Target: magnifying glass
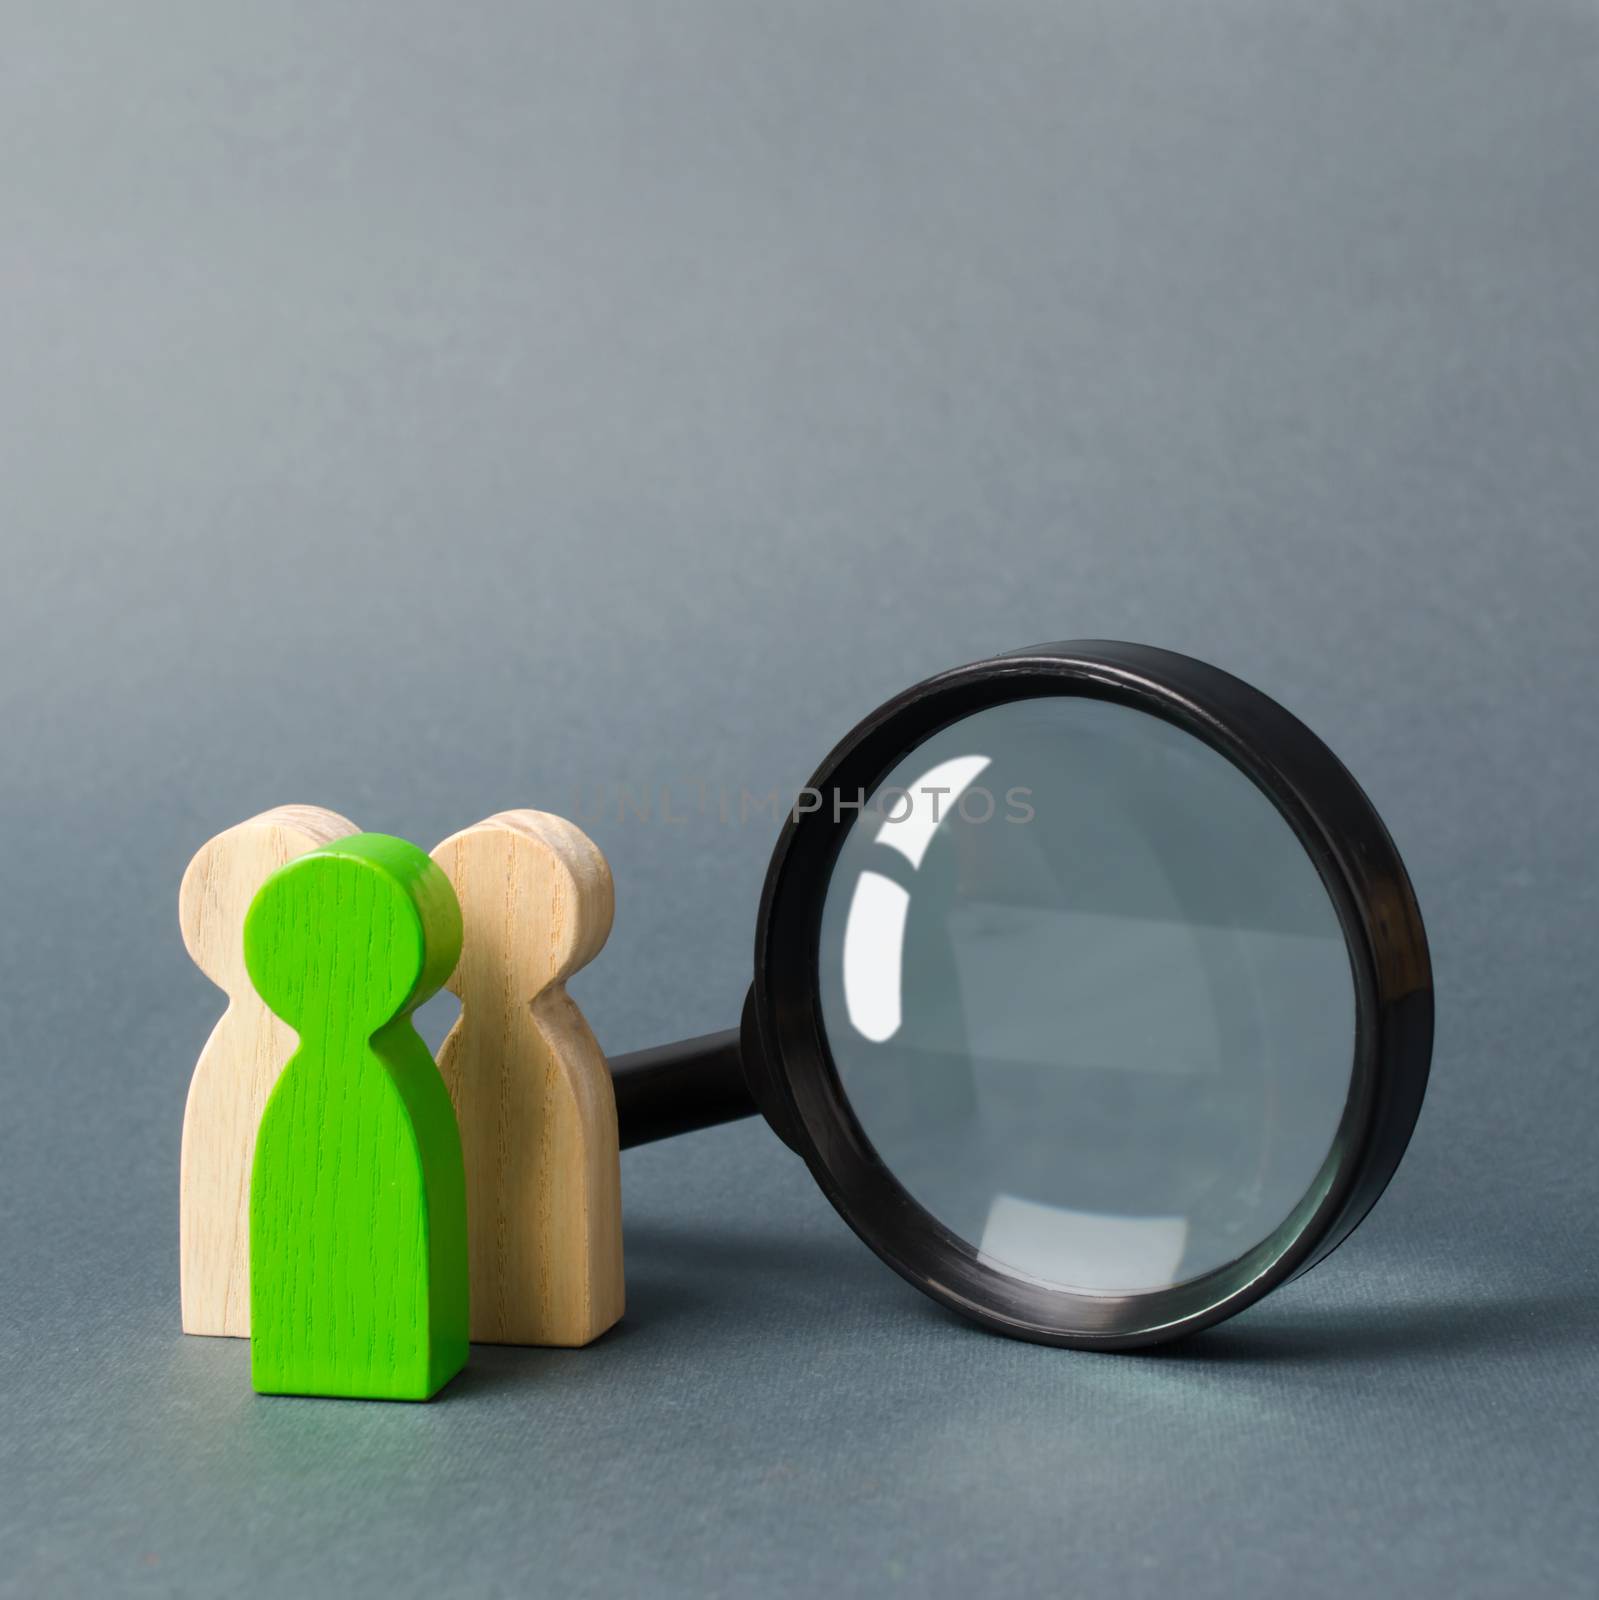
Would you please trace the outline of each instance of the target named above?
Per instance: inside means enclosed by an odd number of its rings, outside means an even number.
[[[1398,1167],[1421,1107],[1431,1056],[1433,1001],[1426,936],[1408,876],[1383,823],[1352,777],[1310,730],[1264,694],[1220,670],[1176,653],[1124,642],[1078,641],[1040,646],[958,667],[915,686],[868,716],[827,756],[776,841],[758,912],[754,979],[739,1028],[612,1060],[623,1147],[757,1113],[804,1159],[831,1203],[867,1245],[919,1290],[987,1328],[1040,1343],[1114,1350],[1173,1339],[1221,1321],[1322,1260],[1359,1224]]]

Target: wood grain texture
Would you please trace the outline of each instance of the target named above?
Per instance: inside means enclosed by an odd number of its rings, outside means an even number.
[[[296,1044],[293,1032],[264,1006],[249,980],[244,964],[243,929],[250,902],[270,874],[312,849],[358,831],[355,824],[329,809],[289,804],[267,811],[213,837],[191,860],[179,892],[180,928],[193,961],[228,995],[228,1005],[202,1051],[190,1083],[183,1124],[180,1187],[180,1264],[182,1327],[190,1334],[247,1337],[249,1332],[249,1181],[257,1128],[270,1092]]]
[[[277,871],[256,895],[245,922],[245,958],[251,980],[272,1011],[296,1030],[300,1042],[267,1101],[256,1142],[250,1210],[252,1382],[259,1392],[418,1400],[430,1398],[467,1360],[468,1314],[466,1194],[460,1142],[449,1095],[410,1015],[456,967],[461,947],[460,910],[446,877],[424,852],[399,838],[363,833],[320,847]]]
[[[463,956],[448,986],[462,998],[462,1013],[440,1050],[439,1064],[456,1109],[467,1170],[473,1338],[482,1342],[564,1346],[586,1345],[619,1319],[624,1306],[619,1153],[615,1097],[605,1059],[581,1012],[565,991],[565,981],[599,953],[611,929],[615,896],[609,867],[597,846],[578,827],[555,815],[521,809],[500,813],[443,841],[433,854],[455,888],[463,913]]]

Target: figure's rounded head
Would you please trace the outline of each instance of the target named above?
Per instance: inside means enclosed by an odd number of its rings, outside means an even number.
[[[179,896],[179,918],[183,941],[192,959],[211,980],[231,995],[246,990],[249,983],[243,956],[243,927],[252,898],[270,874],[313,848],[358,831],[355,824],[332,810],[308,805],[287,805],[268,810],[214,836],[195,854],[183,876]]]
[[[460,957],[461,915],[448,880],[424,852],[406,841],[382,834],[358,834],[315,849],[274,873],[257,892],[245,920],[244,953],[250,978],[267,1006],[302,1033],[314,1030],[368,1035],[398,1015],[412,1009],[439,988]]]
[[[614,888],[610,870],[600,849],[580,828],[563,818],[531,809],[501,812],[445,840],[432,854],[457,891],[465,919],[466,939],[461,965],[448,982],[451,989],[462,996],[486,988],[528,999],[568,977],[597,956],[609,935],[614,913]]]

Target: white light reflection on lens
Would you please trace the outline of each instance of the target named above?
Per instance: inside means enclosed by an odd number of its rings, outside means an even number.
[[[900,885],[878,873],[867,871],[860,874],[848,913],[843,946],[844,990],[847,1013],[854,1028],[869,1041],[881,1044],[894,1036],[901,1024],[901,965],[909,892]]]
[[[850,1022],[863,1037],[874,1043],[884,1043],[898,1032],[902,1019],[901,987],[903,947],[910,893],[887,876],[867,870],[858,878],[847,914],[842,953],[844,998]],[[902,811],[898,802],[886,811],[874,842],[888,844],[918,869],[937,828],[958,806],[962,794],[990,763],[988,756],[971,755],[948,759],[929,769],[914,785],[906,786],[911,804]]]
[[[911,802],[909,811],[903,814],[895,806],[879,828],[874,842],[888,844],[902,855],[917,869],[937,829],[957,806],[964,792],[990,764],[990,758],[982,755],[969,755],[947,760],[929,769],[915,784],[906,786]]]
[[[1063,1263],[1070,1262],[1071,1287],[1087,1293],[1132,1293],[1165,1287],[1175,1281],[1188,1243],[1189,1220],[1181,1216],[1118,1216],[1048,1205],[1002,1193],[993,1197],[979,1247],[979,1261],[1054,1288],[1059,1286]]]

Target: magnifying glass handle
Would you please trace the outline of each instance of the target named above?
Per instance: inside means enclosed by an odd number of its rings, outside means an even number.
[[[747,1085],[741,1059],[740,1030],[734,1028],[612,1058],[609,1063],[615,1090],[621,1147],[625,1149],[686,1132],[756,1115],[758,1110]]]

